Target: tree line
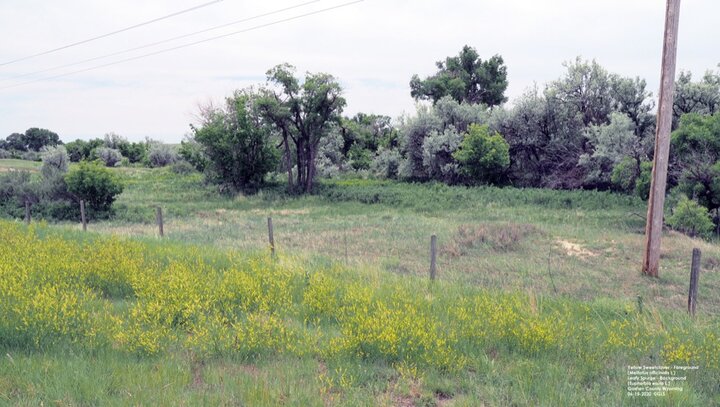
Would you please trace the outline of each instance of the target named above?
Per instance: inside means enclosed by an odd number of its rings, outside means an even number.
[[[483,60],[475,49],[465,45],[458,54],[436,63],[437,71],[424,79],[415,74],[409,81],[410,94],[418,103],[415,113],[394,119],[384,115],[359,113],[351,117],[342,115],[346,102],[339,80],[328,73],[306,73],[300,76],[294,66],[284,63],[267,70],[265,83],[236,91],[219,105],[210,104],[200,107],[199,119],[179,148],[180,157],[226,190],[253,191],[260,189],[270,173],[281,175],[291,193],[310,193],[317,177],[368,176],[416,182],[432,181],[463,185],[487,184],[545,188],[612,190],[648,198],[655,129],[655,101],[644,79],[610,73],[597,62],[577,58],[564,64],[565,73],[554,81],[528,89],[509,104],[505,93],[508,85],[507,68],[500,54]],[[714,214],[717,223],[720,200],[720,71],[710,71],[696,81],[689,72],[681,72],[676,82],[673,110],[673,129],[668,188],[676,203],[682,195]],[[99,159],[107,164],[122,161],[154,165],[152,157],[164,156],[149,143],[130,143],[111,133],[103,139],[70,142],[66,146],[71,161]],[[31,129],[24,135],[15,133],[0,143],[0,151],[26,151],[37,149],[40,139],[58,143],[57,137]],[[180,159],[166,151],[167,162]],[[692,230],[708,230],[706,222]]]
[[[294,67],[285,63],[268,70],[266,83],[237,91],[220,106],[204,106],[201,110],[202,121],[182,143],[181,154],[215,180],[238,190],[256,190],[269,172],[284,173],[289,191],[309,193],[316,177],[373,176],[416,182],[436,181],[464,185],[488,184],[543,188],[612,190],[648,198],[655,129],[655,101],[644,79],[610,73],[596,61],[577,58],[564,64],[565,73],[554,81],[531,88],[507,105],[507,68],[499,54],[483,60],[475,49],[465,45],[458,54],[436,63],[437,72],[425,78],[414,75],[410,81],[410,95],[419,102],[415,113],[394,120],[388,116],[359,113],[352,117],[342,116],[346,102],[338,79],[327,73],[307,73],[300,79]],[[681,193],[716,214],[720,205],[720,147],[720,131],[717,126],[720,104],[720,72],[710,71],[696,81],[689,72],[682,72],[677,79],[673,110],[672,154],[668,187],[677,197]]]

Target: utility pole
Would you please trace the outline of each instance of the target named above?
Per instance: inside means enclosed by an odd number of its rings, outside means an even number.
[[[680,4],[680,0],[667,0],[666,17],[665,25],[658,112],[651,185],[648,207],[646,230],[646,242],[642,270],[643,274],[654,277],[658,277],[660,254],[660,246],[663,224],[664,203],[668,169],[670,136],[672,121],[672,113],[674,89]]]

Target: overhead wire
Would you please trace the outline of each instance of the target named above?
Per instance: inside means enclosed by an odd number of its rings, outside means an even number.
[[[193,7],[176,12],[160,17],[137,24],[114,31],[87,39],[62,46],[30,55],[5,62],[0,63],[0,66],[4,66],[18,62],[23,61],[56,52],[62,50],[94,41],[124,32],[147,25],[167,19],[218,3],[224,0],[214,0]]]
[[[356,4],[365,0],[355,0],[334,6],[321,9],[271,22],[258,25],[229,33],[216,36],[193,42],[140,55],[116,61],[83,69],[43,78],[11,85],[0,87],[0,90],[21,86],[38,82],[50,80],[98,69],[161,54],[215,40],[252,31],[314,15]]]
[[[154,42],[95,57],[90,58],[79,61],[52,67],[36,71],[8,77],[2,80],[7,81],[40,74],[99,60],[155,46],[193,36],[239,24],[302,7],[319,2],[324,0],[313,0],[280,9],[237,20],[227,23],[210,27],[204,29]]]

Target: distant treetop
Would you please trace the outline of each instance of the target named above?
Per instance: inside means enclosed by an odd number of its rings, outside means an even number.
[[[465,45],[457,56],[447,57],[445,61],[438,61],[436,64],[439,70],[436,74],[421,80],[417,74],[413,76],[410,82],[411,96],[416,99],[431,100],[434,104],[444,96],[450,96],[459,102],[480,103],[490,106],[496,106],[503,103],[508,99],[503,95],[508,86],[507,77],[507,69],[501,56],[496,55],[485,61],[480,58],[476,50],[472,47]]]

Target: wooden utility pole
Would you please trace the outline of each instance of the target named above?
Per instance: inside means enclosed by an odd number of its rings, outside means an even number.
[[[672,124],[674,85],[680,5],[680,0],[667,0],[667,4],[662,62],[660,91],[651,185],[648,208],[646,228],[646,240],[642,270],[643,274],[654,277],[658,277],[660,254],[660,246],[663,224],[664,205],[669,155],[670,133]]]

